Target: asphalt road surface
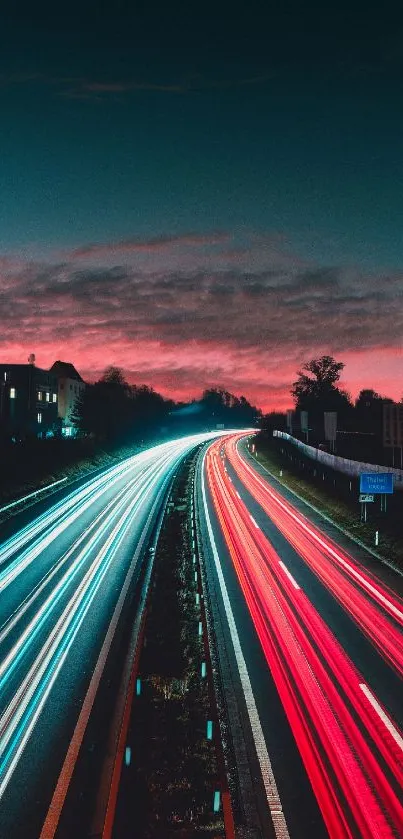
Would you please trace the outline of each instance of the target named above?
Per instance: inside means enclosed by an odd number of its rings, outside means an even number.
[[[385,839],[403,837],[403,619],[402,580],[389,570],[374,572],[373,561],[363,562],[351,541],[348,550],[334,527],[322,526],[302,503],[294,502],[253,461],[239,435],[213,443],[206,453],[198,491],[206,531],[209,535],[214,572],[221,597],[221,611],[227,621],[247,707],[256,754],[262,774],[261,790],[276,838],[307,839],[314,837]]]

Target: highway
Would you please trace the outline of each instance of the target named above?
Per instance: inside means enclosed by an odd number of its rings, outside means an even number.
[[[214,436],[205,434],[184,438],[149,449],[98,475],[53,503],[49,499],[35,519],[33,507],[30,521],[0,544],[0,836],[12,839],[35,839],[53,836],[68,783],[74,769],[74,762],[66,766],[66,755],[70,744],[84,735],[78,729],[78,719],[85,700],[90,709],[106,661],[108,648],[129,588],[135,584],[145,551],[172,477],[185,455],[201,442]],[[62,768],[64,772],[62,790],[55,803],[52,798]],[[46,816],[46,832],[41,833]]]
[[[262,774],[255,793],[263,798],[273,826],[270,836],[300,839],[314,837],[382,839],[403,837],[403,601],[398,594],[354,555],[354,543],[349,551],[337,544],[337,530],[332,537],[281,493],[276,483],[255,466],[239,434],[210,444],[205,456],[197,490],[201,526],[210,544],[209,561],[220,596],[222,617],[227,621],[232,650],[247,708],[254,749]],[[402,581],[396,576],[397,591]]]

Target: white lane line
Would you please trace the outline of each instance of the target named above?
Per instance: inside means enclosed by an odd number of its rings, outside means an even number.
[[[300,586],[297,583],[288,569],[285,565],[280,559],[279,563],[282,568],[284,572],[290,580],[296,590],[300,590]]]
[[[250,514],[250,518],[252,522],[257,529],[259,529],[259,526],[254,518],[250,513],[249,516]]]
[[[359,686],[362,691],[385,726],[399,747],[403,752],[403,738],[395,727],[374,696],[366,684],[361,683]]]
[[[276,839],[289,839],[289,833],[266,744],[245,660],[242,651],[236,624],[222,570],[207,505],[204,473],[206,456],[204,456],[202,464],[202,492],[205,516],[209,537],[224,606],[241,682],[254,741],[261,771],[269,808],[273,823]]]

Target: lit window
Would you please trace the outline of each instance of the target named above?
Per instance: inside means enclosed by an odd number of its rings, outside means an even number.
[[[39,425],[42,421],[42,414],[43,413],[39,412],[37,414],[37,421]]]
[[[7,379],[7,373],[8,372],[4,371],[4,381],[8,380]]]
[[[16,397],[16,389],[13,387],[11,387],[10,390],[10,399],[15,399]]]
[[[55,393],[53,393],[53,398],[52,396],[53,403],[56,403],[57,401],[57,394]]]
[[[49,392],[46,392],[46,402],[49,402],[50,400],[50,396]]]
[[[42,401],[42,392],[40,391],[39,390],[37,394],[38,400],[38,401]]]

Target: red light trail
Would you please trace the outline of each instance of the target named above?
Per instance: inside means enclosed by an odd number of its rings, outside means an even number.
[[[403,603],[396,595],[321,532],[260,477],[239,454],[234,437],[227,445],[228,459],[243,484],[273,522],[308,565],[361,628],[388,661],[403,675]]]
[[[219,453],[223,443],[219,441],[210,447],[206,461],[206,469],[211,496],[233,564],[268,664],[325,821],[330,836],[334,839],[359,836],[365,839],[396,837],[403,835],[403,741],[402,736],[361,675],[262,531],[230,481]],[[254,496],[258,497],[257,489],[264,495],[259,477],[255,486],[253,470],[239,458],[236,448],[236,436],[225,444],[232,465]]]

